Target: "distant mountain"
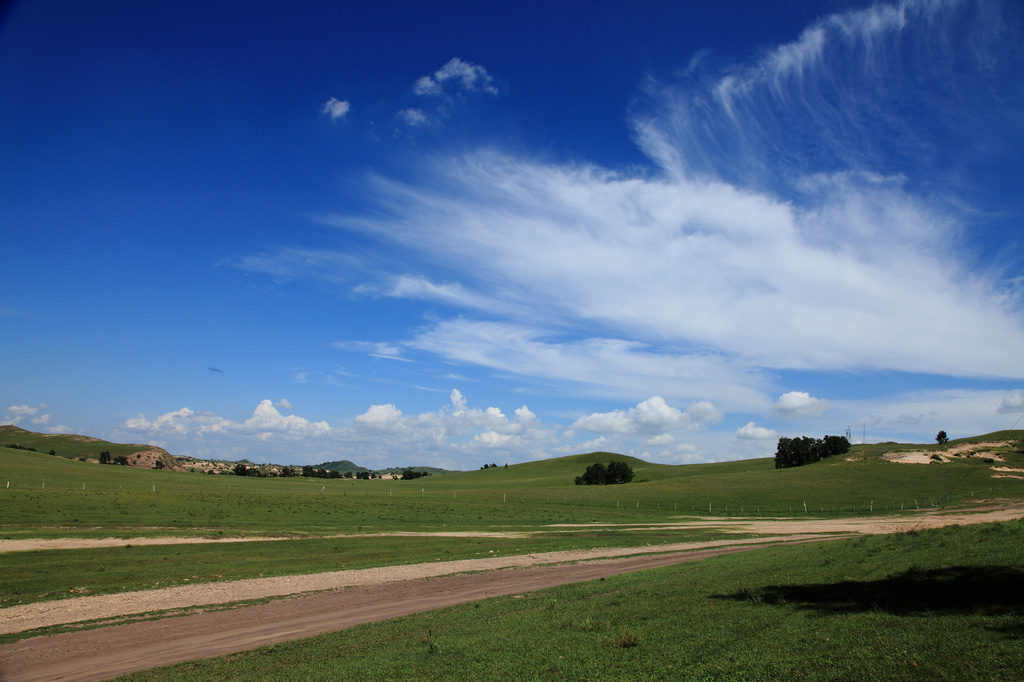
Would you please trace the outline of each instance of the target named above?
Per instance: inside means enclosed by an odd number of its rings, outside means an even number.
[[[337,471],[342,474],[350,472],[354,474],[362,472],[371,472],[375,474],[383,474],[390,473],[399,475],[408,468],[418,472],[431,475],[449,473],[449,471],[442,468],[423,466],[397,467],[389,467],[381,469],[369,469],[358,465],[348,460],[340,460],[342,461],[327,462],[317,465],[313,465],[313,469],[324,469],[330,471]]]
[[[164,449],[155,446],[143,444],[120,444],[75,434],[47,434],[32,432],[13,425],[2,425],[0,429],[0,451],[5,448],[33,451],[72,459],[93,460],[99,461],[102,453],[109,453],[112,461],[120,457],[124,457],[128,466],[143,468],[160,468],[183,471],[181,463]]]
[[[369,469],[360,466],[348,460],[343,460],[339,461],[326,462],[318,465],[314,465],[313,469],[324,469],[330,471],[337,471],[341,473],[356,473],[370,471]]]

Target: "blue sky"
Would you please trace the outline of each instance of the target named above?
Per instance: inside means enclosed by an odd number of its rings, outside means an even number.
[[[1013,427],[1024,413],[1024,9],[1013,1],[620,3],[310,2],[287,8],[243,2],[11,2],[0,20],[0,225],[5,257],[0,281],[0,417],[25,428],[163,445],[175,454],[296,464],[348,459],[369,467],[432,465],[461,470],[604,449],[671,464],[773,455],[778,436],[854,433],[854,440],[930,442],[941,428],[954,438]]]

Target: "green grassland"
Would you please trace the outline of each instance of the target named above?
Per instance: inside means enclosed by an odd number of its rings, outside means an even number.
[[[214,659],[186,663],[127,676],[124,680],[317,680],[340,679],[385,680],[510,680],[1019,680],[1024,669],[1024,522],[1010,522],[855,538],[813,545],[781,546],[520,595],[498,598],[381,622]]]
[[[961,505],[984,497],[1023,498],[1024,480],[993,477],[992,463],[976,457],[926,465],[893,464],[880,458],[883,451],[936,447],[890,445],[855,446],[847,456],[792,469],[776,470],[770,458],[711,464],[668,466],[608,453],[593,453],[474,471],[433,475],[409,481],[219,476],[101,465],[0,447],[0,538],[49,537],[125,537],[151,535],[284,535],[304,537],[344,533],[447,530],[534,529],[557,523],[652,523],[689,515],[775,516],[802,513],[839,516]],[[627,461],[637,474],[632,484],[616,486],[575,486],[572,481],[591,463],[613,458]],[[977,440],[1012,440],[1011,445],[998,449],[1007,466],[1024,467],[1020,431],[992,433]]]
[[[887,451],[940,449],[935,445],[856,445],[847,456],[792,469],[776,470],[772,458],[670,467],[610,453],[593,453],[466,472],[438,474],[410,481],[242,477],[111,466],[0,446],[0,539],[122,537],[124,545],[101,548],[0,553],[0,607],[83,594],[100,594],[196,582],[603,546],[634,546],[717,539],[719,531],[651,525],[707,517],[839,517],[921,513],[917,509],[974,509],[987,499],[1024,500],[1024,480],[993,477],[993,463],[976,456],[925,465],[894,464],[881,458]],[[977,570],[994,590],[1021,575],[1021,523],[838,541],[815,547],[780,547],[590,584],[434,612],[232,657],[230,661],[179,666],[155,679],[450,678],[471,672],[485,679],[785,679],[801,674],[813,679],[1006,678],[1002,671],[1022,669],[1020,597],[1005,611],[982,600],[980,607],[866,605],[877,587],[887,594],[904,590],[909,579],[917,591],[967,579],[978,593]],[[590,463],[626,460],[635,471],[634,483],[617,486],[574,486],[573,481]],[[1011,441],[997,450],[1004,466],[1024,468],[1024,430],[984,435],[970,441]],[[133,537],[282,538],[263,542],[131,546]],[[845,584],[862,597],[848,605],[812,595]],[[448,538],[441,531],[506,534]],[[971,659],[965,632],[984,653]],[[947,650],[957,661],[952,669],[938,664]]]
[[[404,481],[216,476],[102,465],[21,450],[0,449],[0,539],[113,537],[125,540],[121,547],[0,553],[0,606],[60,598],[73,594],[96,594],[206,581],[313,572],[380,565],[607,546],[635,546],[716,538],[711,531],[662,527],[634,528],[639,524],[669,523],[690,517],[859,516],[935,508],[967,508],[987,497],[1024,499],[1024,480],[992,478],[991,465],[978,458],[927,465],[900,465],[882,461],[881,452],[922,446],[855,446],[847,458],[777,471],[771,459],[679,466],[660,465],[608,453],[595,453]],[[588,464],[613,458],[628,461],[636,473],[635,483],[619,486],[575,486],[572,481]],[[166,535],[217,538],[266,536],[288,538],[269,542],[129,547],[131,538]],[[1014,440],[999,452],[1009,466],[1024,466],[1018,431],[987,435],[978,440]],[[516,537],[452,537],[433,535],[441,530],[521,534]],[[396,532],[426,532],[423,537],[391,537]]]

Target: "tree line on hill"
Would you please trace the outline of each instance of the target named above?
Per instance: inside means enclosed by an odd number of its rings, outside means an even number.
[[[848,439],[844,436],[835,436],[827,435],[823,438],[817,439],[807,437],[789,438],[783,437],[779,439],[775,459],[775,469],[797,467],[816,462],[831,456],[846,454],[851,447]]]
[[[28,451],[34,452],[38,452],[37,448],[22,446],[16,443],[5,445],[6,448]],[[51,449],[48,454],[52,455],[56,455],[55,451]]]
[[[599,485],[622,484],[631,482],[634,476],[632,468],[626,462],[611,460],[606,467],[603,463],[598,462],[588,466],[583,474],[575,478],[575,485]]]

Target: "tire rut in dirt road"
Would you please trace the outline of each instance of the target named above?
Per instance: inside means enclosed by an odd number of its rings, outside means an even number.
[[[645,555],[572,564],[538,566],[392,582],[279,600],[260,605],[100,628],[94,630],[31,638],[0,647],[0,682],[22,682],[59,679],[86,682],[199,658],[206,658],[343,629],[358,624],[372,622],[483,599],[531,591],[758,548],[761,544],[696,551]]]

